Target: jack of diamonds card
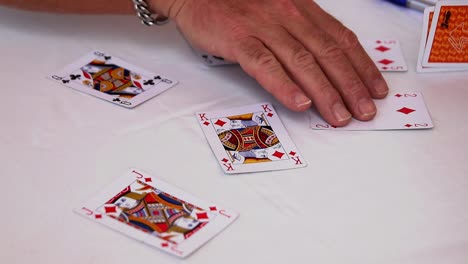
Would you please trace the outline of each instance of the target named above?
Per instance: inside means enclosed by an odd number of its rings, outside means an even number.
[[[252,105],[221,111],[203,112],[196,113],[196,117],[215,155],[218,162],[225,173],[230,174],[278,170],[305,167],[307,164],[291,139],[273,107],[270,103],[264,103],[260,104]]]
[[[382,40],[366,40],[362,42],[364,48],[370,57],[374,62],[378,68],[381,72],[402,71],[407,71],[408,69],[406,62],[403,55],[399,41],[395,40]]]
[[[114,183],[107,187],[100,190],[100,192],[74,211],[79,214],[128,236],[136,240],[160,249],[166,252],[179,257],[186,257],[215,236],[230,224],[238,217],[237,213],[223,208],[210,202],[204,201],[138,169],[130,169]]]
[[[57,73],[50,75],[49,78],[64,85],[107,101],[127,108],[132,108],[174,86],[177,82],[157,74],[155,74],[131,64],[121,59],[99,51],[92,51],[75,62],[67,66],[62,70]]]
[[[468,67],[468,3],[465,1],[440,1],[436,5],[432,22],[429,33],[428,40],[422,64],[426,67]]]

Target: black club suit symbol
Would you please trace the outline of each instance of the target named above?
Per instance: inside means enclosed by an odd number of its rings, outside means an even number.
[[[71,74],[70,77],[71,80],[80,80],[81,79],[81,75],[79,74]]]

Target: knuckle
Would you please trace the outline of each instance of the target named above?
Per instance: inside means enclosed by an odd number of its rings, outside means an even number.
[[[337,94],[335,90],[331,84],[328,80],[324,75],[320,76],[316,76],[314,79],[314,82],[312,90],[312,97],[316,100],[322,100],[329,101],[334,98]]]
[[[329,81],[325,79],[318,82],[317,83],[317,96],[319,96],[323,100],[328,101],[332,101],[336,99],[337,99],[338,96],[335,89],[332,87]]]
[[[252,61],[255,65],[261,69],[263,69],[268,72],[270,72],[274,71],[278,69],[278,63],[276,59],[273,54],[270,53],[265,50],[260,49],[256,49],[251,51],[250,57]]]
[[[343,57],[343,52],[339,46],[334,43],[329,43],[329,44],[324,46],[319,53],[318,57],[322,58],[331,59],[337,59]]]
[[[279,5],[280,3],[280,5],[282,9],[288,16],[289,17],[303,17],[303,15],[302,13],[295,2],[291,0],[276,0]]]
[[[352,49],[356,48],[360,46],[360,44],[359,40],[357,36],[354,32],[349,29],[343,26],[339,35],[340,37],[341,35],[339,42],[344,48],[348,49]]]
[[[276,58],[270,53],[260,49],[256,49],[258,50],[253,51],[251,55],[252,60],[258,67],[266,69],[271,69],[276,68],[277,65]]]
[[[270,52],[258,41],[254,38],[248,38],[240,43],[240,47],[241,51],[247,59],[246,60],[245,66],[249,72],[251,72],[254,78],[256,78],[258,74],[277,72],[282,69],[275,56]]]
[[[250,35],[251,35],[251,29],[245,25],[240,23],[241,24],[236,24],[231,26],[228,35],[231,42],[235,42],[239,40],[239,39],[243,39]]]
[[[258,44],[254,39],[247,37],[248,38],[239,39],[238,43],[234,43],[237,44],[240,51],[248,55],[249,55],[253,52],[252,51],[257,49],[258,48]]]
[[[322,72],[322,70],[320,66],[316,62],[313,58],[310,60],[308,60],[301,63],[303,64],[297,64],[298,72],[300,75],[307,76],[312,76],[319,77]],[[321,86],[324,86],[326,82],[325,83],[325,79],[324,82],[321,82]]]
[[[315,75],[320,71],[316,60],[313,54],[300,45],[296,45],[296,46],[291,48],[290,59],[290,63],[292,66],[294,71],[299,71],[303,74],[305,74],[309,75],[310,74]]]
[[[353,78],[347,78],[346,82],[344,83],[344,87],[343,92],[346,96],[354,98],[359,96],[363,94],[365,92],[365,88],[363,83],[357,76]]]
[[[292,61],[295,66],[299,68],[307,68],[314,67],[316,64],[315,60],[312,54],[303,48],[299,48],[292,51]]]
[[[327,35],[326,34],[322,34],[321,38],[323,42],[322,43],[321,48],[318,52],[317,56],[320,58],[332,59],[336,59],[340,58],[345,55],[337,43]]]

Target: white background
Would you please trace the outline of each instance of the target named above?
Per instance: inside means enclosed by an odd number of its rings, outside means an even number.
[[[468,259],[468,172],[467,153],[468,73],[415,74],[422,20],[422,12],[397,7],[380,0],[322,1],[322,5],[357,33],[361,39],[382,38],[400,40],[409,68],[409,73],[384,73],[392,91],[423,92],[436,127],[426,131],[335,132],[310,130],[307,113],[293,113],[282,107],[237,66],[209,68],[202,65],[172,23],[162,27],[148,28],[140,25],[135,16],[75,16],[39,14],[0,8],[0,58],[1,90],[0,171],[1,183],[0,258],[2,263],[291,263],[467,264]],[[186,260],[179,260],[100,226],[73,213],[72,208],[115,179],[128,167],[140,168],[198,196],[240,212],[240,219]],[[212,153],[194,116],[197,111],[223,109],[271,100],[309,166],[303,169],[227,176],[223,174]],[[101,49],[151,71],[169,74],[180,81],[178,85],[132,110],[113,105],[48,80],[46,76],[94,49]]]

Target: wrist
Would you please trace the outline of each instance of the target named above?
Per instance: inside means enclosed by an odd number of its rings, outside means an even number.
[[[175,11],[180,9],[180,2],[184,2],[185,1],[173,0],[147,0],[147,2],[149,6],[150,11],[151,11],[164,17],[170,18],[174,18],[178,12],[179,11]]]

